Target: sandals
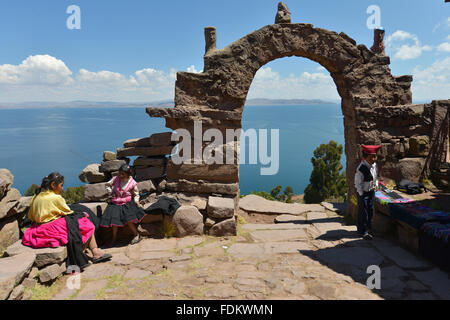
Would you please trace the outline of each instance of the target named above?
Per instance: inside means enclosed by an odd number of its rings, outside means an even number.
[[[94,263],[94,264],[106,261],[112,258],[112,255],[110,254],[104,253],[106,254],[102,254],[104,255],[98,258],[94,258],[92,259],[92,263]]]
[[[139,235],[134,238],[132,240],[130,244],[133,245],[139,243],[142,239],[141,235]]]

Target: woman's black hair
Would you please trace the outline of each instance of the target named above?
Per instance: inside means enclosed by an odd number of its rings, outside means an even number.
[[[133,175],[132,174],[132,169],[128,164],[124,164],[119,168],[119,172],[123,172],[127,174],[129,176]]]
[[[368,154],[364,152],[362,152],[363,158],[367,158],[367,156]]]
[[[57,185],[64,181],[64,176],[57,172],[52,172],[54,173],[51,173],[47,176],[43,178],[42,182],[40,187],[36,189],[35,194],[37,195],[43,190],[51,190],[51,183],[54,182],[56,186]]]

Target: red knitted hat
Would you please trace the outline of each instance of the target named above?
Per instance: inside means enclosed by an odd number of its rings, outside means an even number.
[[[364,153],[369,154],[376,154],[379,148],[380,150],[381,146],[382,145],[362,145],[362,150],[363,148]]]

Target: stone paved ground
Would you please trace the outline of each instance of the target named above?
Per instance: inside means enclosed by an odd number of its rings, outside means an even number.
[[[48,298],[84,300],[99,299],[290,299],[450,299],[450,279],[448,274],[441,271],[436,267],[387,240],[376,238],[370,242],[354,238],[355,227],[343,225],[342,218],[329,211],[325,214],[320,212],[280,218],[288,222],[276,224],[246,224],[239,226],[239,236],[218,238],[208,237],[190,237],[179,239],[145,239],[137,245],[108,249],[114,256],[110,262],[93,265],[81,274],[81,289],[72,291],[66,287],[67,276],[59,279],[54,291]],[[381,290],[370,290],[364,285],[369,276],[366,272],[368,265],[378,265],[381,269]]]

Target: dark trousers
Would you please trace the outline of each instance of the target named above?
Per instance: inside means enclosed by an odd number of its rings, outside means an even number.
[[[357,227],[358,233],[363,234],[368,231],[372,229],[372,221],[374,210],[374,204],[375,190],[367,192],[364,192],[362,196],[358,195],[358,208]]]

